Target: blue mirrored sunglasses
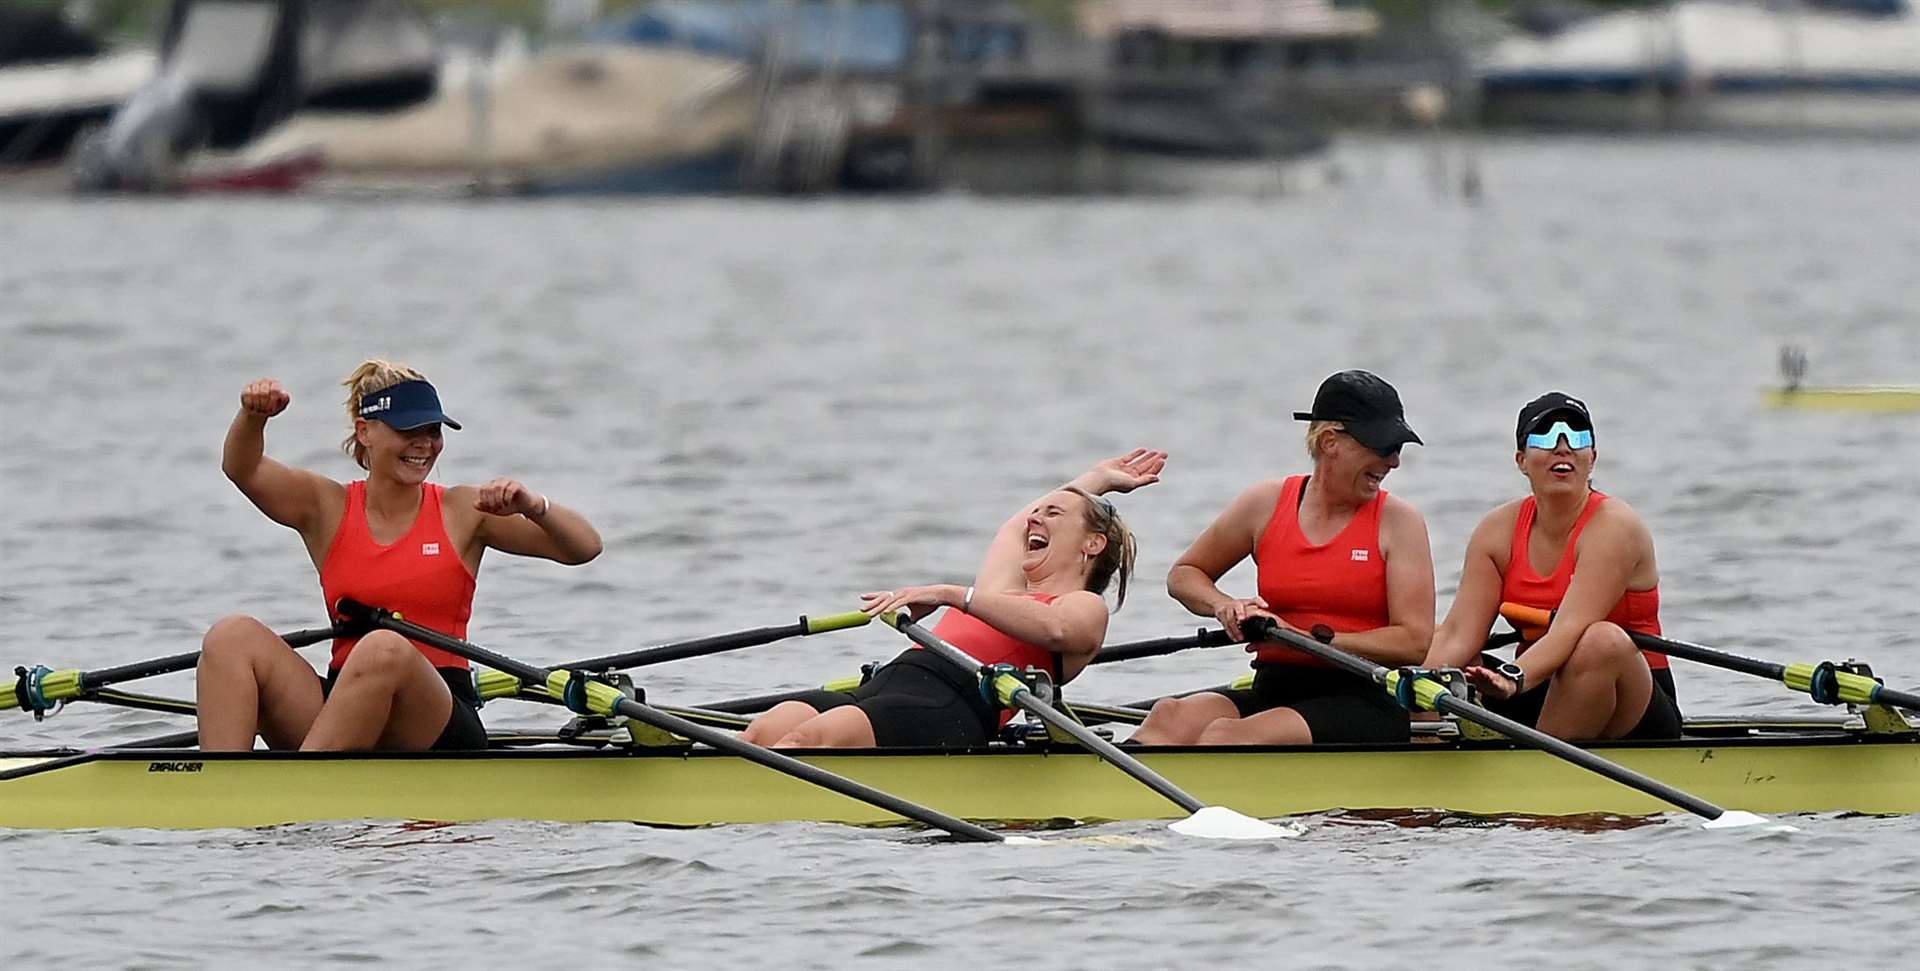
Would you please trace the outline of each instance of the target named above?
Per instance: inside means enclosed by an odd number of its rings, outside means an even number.
[[[1589,448],[1593,446],[1593,432],[1589,429],[1575,429],[1565,421],[1556,421],[1546,432],[1529,434],[1525,440],[1526,447],[1547,450],[1555,448],[1558,440],[1564,437],[1571,449]]]

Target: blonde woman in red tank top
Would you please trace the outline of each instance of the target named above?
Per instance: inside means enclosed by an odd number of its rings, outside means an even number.
[[[1516,466],[1529,482],[1531,495],[1499,506],[1485,517],[1470,538],[1457,594],[1426,659],[1426,665],[1464,667],[1492,708],[1563,739],[1670,738],[1680,735],[1681,721],[1665,656],[1641,653],[1628,636],[1628,629],[1658,634],[1658,568],[1651,531],[1631,506],[1593,490],[1590,479],[1597,459],[1591,414],[1584,402],[1556,391],[1531,401],[1520,412],[1516,430]],[[1521,648],[1515,662],[1482,663],[1481,650],[1504,600],[1557,611],[1549,629]]]
[[[341,446],[368,473],[363,481],[345,483],[265,457],[264,426],[290,406],[290,396],[277,380],[261,379],[247,385],[223,446],[222,470],[267,518],[299,532],[328,597],[351,595],[463,637],[477,571],[487,548],[575,565],[594,559],[602,549],[599,535],[583,517],[510,478],[444,488],[427,481],[443,448],[442,426],[460,428],[441,411],[437,394],[420,374],[401,365],[375,360],[364,362],[346,381],[353,432]],[[275,749],[329,750],[466,748],[486,746],[465,661],[383,630],[336,642],[329,677],[324,680],[271,630],[251,616],[224,617],[207,632],[198,666],[197,691],[200,745],[207,751],[251,750],[258,735]]]
[[[972,586],[938,584],[867,593],[861,597],[863,609],[875,616],[904,609],[916,620],[943,606],[948,611],[933,631],[982,663],[1042,668],[1060,685],[1076,677],[1102,645],[1110,618],[1103,595],[1109,584],[1118,581],[1117,609],[1124,601],[1134,559],[1134,539],[1104,494],[1129,492],[1158,481],[1168,456],[1163,452],[1141,449],[1099,463],[1061,488],[1031,502],[997,529]],[[757,718],[742,735],[754,744],[795,748],[902,746],[964,748],[986,744],[1011,716],[987,703],[974,676],[914,646],[875,671],[866,684],[851,692],[816,691],[776,706]]]
[[[1415,507],[1381,489],[1404,444],[1421,442],[1406,422],[1398,394],[1387,382],[1366,371],[1344,371],[1322,382],[1311,411],[1294,415],[1309,423],[1305,444],[1314,464],[1310,476],[1269,480],[1244,491],[1183,554],[1167,576],[1169,593],[1195,614],[1215,617],[1238,640],[1244,620],[1258,616],[1389,666],[1412,664],[1424,655],[1433,629],[1435,585],[1426,523]],[[1317,742],[1391,742],[1408,738],[1408,714],[1372,682],[1331,668],[1294,650],[1268,645],[1247,648],[1256,654],[1254,687],[1230,692],[1206,692],[1158,701],[1131,740],[1145,745],[1307,744]],[[1220,590],[1218,579],[1250,556],[1257,562],[1257,595],[1238,599]]]

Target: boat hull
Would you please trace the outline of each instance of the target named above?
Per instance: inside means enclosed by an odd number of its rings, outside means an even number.
[[[653,750],[522,749],[450,754],[205,754],[195,751],[122,751],[80,756],[51,768],[59,753],[0,756],[0,828],[224,828],[349,819],[623,821],[674,827],[807,821],[869,825],[902,823],[899,817],[720,753]],[[1482,815],[1650,815],[1672,807],[1547,755],[1508,747],[1418,743],[1406,746],[1172,750],[1142,753],[1142,760],[1206,801],[1265,818],[1337,810],[1435,810]],[[1842,811],[1882,814],[1920,813],[1920,742],[1886,736],[1757,738],[1598,746],[1607,757],[1727,807],[1772,814]],[[961,753],[860,751],[802,756],[815,765],[949,813],[978,820],[1037,823],[1167,818],[1182,815],[1177,808],[1089,754],[1058,747],[1049,751],[993,750]]]
[[[1833,411],[1872,412],[1893,412],[1920,411],[1920,387],[1890,386],[1856,386],[1852,387],[1804,387],[1796,390],[1770,389],[1765,392],[1765,401],[1772,407]]]

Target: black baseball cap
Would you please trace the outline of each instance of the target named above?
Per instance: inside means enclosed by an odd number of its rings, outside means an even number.
[[[1561,415],[1571,419],[1568,424],[1578,430],[1593,431],[1592,418],[1585,402],[1559,391],[1553,391],[1542,395],[1526,404],[1519,412],[1516,430],[1516,449],[1524,449],[1526,436],[1545,418],[1556,415]]]
[[[1392,386],[1372,372],[1357,369],[1335,373],[1322,382],[1315,396],[1311,412],[1294,412],[1293,418],[1300,421],[1336,421],[1342,423],[1347,433],[1363,445],[1373,450],[1392,449],[1408,443],[1425,444],[1406,422],[1400,397]]]
[[[399,431],[406,431],[437,423],[458,431],[462,426],[445,414],[435,390],[431,384],[423,380],[409,380],[364,395],[357,415],[363,419],[378,420]]]

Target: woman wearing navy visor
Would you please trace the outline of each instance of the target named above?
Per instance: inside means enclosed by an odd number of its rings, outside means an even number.
[[[1248,617],[1261,617],[1387,666],[1413,665],[1425,654],[1433,631],[1435,584],[1427,527],[1416,507],[1382,489],[1383,480],[1399,465],[1402,446],[1421,442],[1407,423],[1398,393],[1370,371],[1352,370],[1333,374],[1319,386],[1311,411],[1293,415],[1308,424],[1305,438],[1312,474],[1260,482],[1237,497],[1178,560],[1168,575],[1168,592],[1194,614],[1215,617],[1238,640]],[[1409,735],[1408,713],[1376,685],[1285,645],[1267,642],[1247,647],[1256,654],[1252,688],[1161,699],[1131,739],[1141,744],[1286,744],[1405,741]],[[1256,596],[1241,598],[1224,593],[1217,585],[1222,576],[1250,556],[1257,566]]]
[[[1470,540],[1457,594],[1425,662],[1430,666],[1463,666],[1493,709],[1563,739],[1676,738],[1682,723],[1667,657],[1635,648],[1628,631],[1659,635],[1659,575],[1651,532],[1632,507],[1593,488],[1590,477],[1597,458],[1592,418],[1584,401],[1555,391],[1529,402],[1518,414],[1515,464],[1530,483],[1531,495],[1496,508],[1481,521]],[[1480,651],[1503,601],[1557,612],[1549,628],[1518,648],[1516,662],[1483,661]]]
[[[401,365],[370,359],[344,381],[352,430],[341,447],[368,475],[347,484],[264,456],[264,426],[289,406],[290,396],[277,380],[261,379],[246,386],[223,448],[222,471],[267,518],[298,531],[317,570],[328,609],[343,596],[396,611],[414,622],[464,638],[480,559],[487,548],[580,565],[601,552],[600,536],[584,518],[509,477],[482,484],[445,487],[427,481],[443,448],[442,428],[461,429],[442,409],[436,390],[417,372]],[[381,630],[336,640],[325,679],[266,626],[250,616],[229,616],[215,624],[204,639],[197,680],[199,739],[204,751],[249,750],[257,734],[276,750],[405,750],[485,748],[488,740],[477,714],[479,701],[465,659]]]

